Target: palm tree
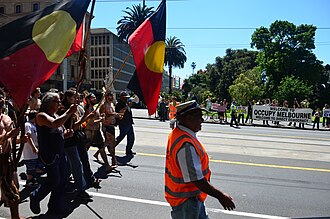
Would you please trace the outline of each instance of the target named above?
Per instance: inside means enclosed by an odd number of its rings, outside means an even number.
[[[146,19],[154,12],[153,7],[147,7],[144,3],[142,7],[139,3],[139,5],[133,5],[133,8],[126,7],[126,11],[122,11],[127,15],[124,15],[122,19],[120,19],[117,23],[117,31],[119,38],[127,41],[129,37]]]
[[[172,94],[172,69],[173,67],[184,68],[184,63],[185,63],[187,59],[186,54],[184,49],[184,45],[178,38],[174,37],[169,37],[168,39],[167,37],[165,44],[166,44],[165,53],[165,65],[168,66],[169,70],[169,94]]]

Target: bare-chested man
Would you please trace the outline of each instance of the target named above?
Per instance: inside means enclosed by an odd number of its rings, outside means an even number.
[[[105,101],[100,107],[100,113],[105,115],[105,119],[102,123],[102,130],[105,137],[105,146],[107,147],[112,159],[112,163],[111,167],[116,169],[117,165],[115,154],[115,129],[116,117],[119,118],[120,114],[115,112],[115,109],[113,101],[113,94],[110,92],[108,92],[105,97]],[[97,157],[98,153],[97,151],[95,155]]]
[[[0,89],[0,177],[1,197],[1,201],[5,202],[5,206],[9,207],[11,214],[11,218],[15,219],[20,218],[18,206],[20,200],[18,188],[19,188],[18,184],[17,175],[14,171],[14,166],[12,157],[11,153],[12,143],[12,138],[17,136],[19,133],[19,129],[13,129],[13,123],[11,118],[3,113],[3,109],[5,104],[5,95],[2,89]]]
[[[87,122],[85,130],[87,141],[87,145],[89,146],[93,146],[98,148],[106,170],[106,172],[111,172],[113,168],[111,167],[109,163],[105,152],[104,137],[101,131],[101,123],[104,119],[104,114],[100,114],[99,111],[93,112],[95,111],[93,107],[96,103],[96,97],[94,94],[90,93],[90,94],[86,96],[85,101],[86,99],[86,108],[85,110],[87,114],[94,112],[94,117],[93,115]]]

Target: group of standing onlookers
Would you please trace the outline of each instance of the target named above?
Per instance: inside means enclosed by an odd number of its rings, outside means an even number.
[[[230,124],[230,126],[236,126],[243,125],[247,123],[253,124],[253,105],[273,106],[291,108],[297,109],[298,108],[309,108],[309,103],[307,99],[300,102],[295,98],[291,105],[286,99],[281,106],[276,99],[271,100],[269,99],[257,100],[259,101],[251,100],[247,100],[247,109],[245,114],[242,110],[242,104],[238,103],[234,98],[229,105],[226,99],[217,98],[215,102],[219,105],[221,109],[219,111],[212,109],[212,100],[210,96],[204,101],[205,108],[209,111],[217,111],[218,118],[220,123]],[[172,101],[168,101],[167,99],[163,98],[159,98],[158,109],[158,114],[160,121],[170,120],[174,118],[176,113],[176,106],[180,104],[176,97],[172,97]],[[330,117],[324,116],[324,112],[330,108],[326,103],[322,110],[318,107],[314,112],[313,129],[319,129],[319,124],[322,117],[322,126],[326,128],[330,128]],[[298,127],[296,122],[290,122],[286,125],[301,128],[305,128],[305,123],[298,123]],[[263,125],[268,126],[270,125],[268,120],[263,120]],[[231,117],[230,122],[228,122],[227,113],[229,111]],[[280,125],[280,121],[271,121],[275,125]]]
[[[24,138],[18,139],[25,143],[23,150],[23,162],[26,166],[26,186],[35,188],[30,197],[30,210],[36,214],[40,214],[40,202],[50,193],[47,214],[67,214],[73,210],[66,207],[63,200],[64,192],[75,193],[75,199],[91,201],[92,197],[86,191],[90,187],[100,188],[100,180],[95,177],[89,162],[88,152],[89,146],[95,146],[99,150],[93,155],[97,160],[100,153],[107,174],[119,166],[115,154],[115,148],[127,135],[126,155],[131,156],[135,154],[132,150],[135,139],[132,114],[129,96],[125,90],[121,92],[117,103],[115,103],[113,93],[107,92],[104,96],[106,100],[97,106],[96,96],[90,92],[84,96],[72,88],[63,93],[52,90],[44,94],[41,100],[39,87],[33,93],[28,103],[28,110],[26,111],[25,134]],[[11,208],[12,218],[19,218],[18,207],[18,185],[13,163],[11,139],[19,134],[19,129],[15,128],[17,120],[17,116],[14,110],[13,101],[0,89],[0,159],[1,187],[1,199]],[[40,183],[40,175],[47,173],[46,182]],[[105,148],[109,151],[111,158],[111,165],[106,155]],[[115,138],[115,128],[118,124],[119,128],[119,135]],[[73,187],[69,185],[70,180],[73,180]],[[5,185],[12,185],[10,188]],[[10,118],[10,114],[15,116]],[[4,178],[5,174],[9,177]]]

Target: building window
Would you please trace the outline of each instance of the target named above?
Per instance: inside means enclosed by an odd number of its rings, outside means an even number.
[[[74,65],[71,65],[71,79],[74,78],[74,72],[75,74],[74,68],[75,70]]]
[[[33,3],[33,11],[36,11],[40,9],[39,3]]]
[[[5,13],[5,7],[4,6],[0,6],[0,16],[4,15]]]
[[[16,5],[15,8],[15,13],[17,13],[17,14],[22,12],[22,6],[20,5]]]

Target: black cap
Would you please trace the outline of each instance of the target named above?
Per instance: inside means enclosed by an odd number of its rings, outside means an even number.
[[[127,97],[127,98],[131,96],[129,95],[128,94],[126,91],[121,91],[120,96],[123,97]]]

